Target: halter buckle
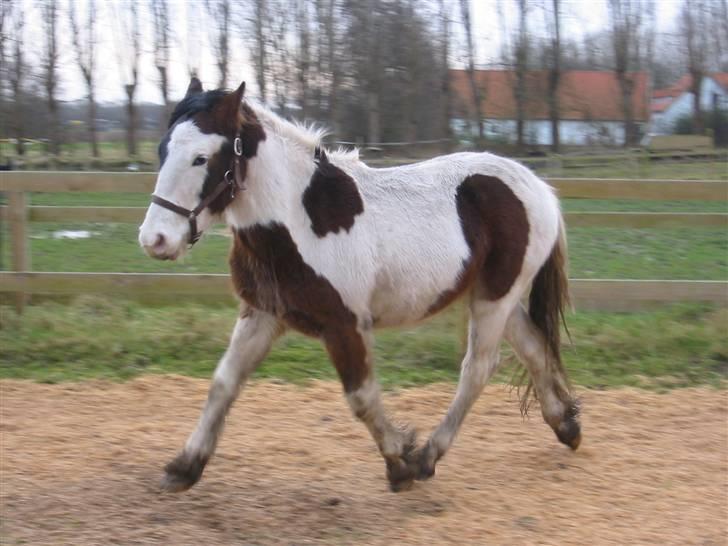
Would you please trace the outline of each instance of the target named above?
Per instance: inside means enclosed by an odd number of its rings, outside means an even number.
[[[235,137],[234,142],[234,147],[233,145],[235,155],[238,156],[242,156],[243,149],[242,148],[242,142],[240,138],[241,137]]]

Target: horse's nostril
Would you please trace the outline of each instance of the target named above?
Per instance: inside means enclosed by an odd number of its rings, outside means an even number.
[[[166,243],[166,241],[164,235],[160,233],[157,236],[154,244],[154,248],[160,249],[164,247]]]

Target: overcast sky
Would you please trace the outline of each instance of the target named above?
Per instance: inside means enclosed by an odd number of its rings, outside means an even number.
[[[173,23],[173,43],[170,74],[171,98],[175,101],[182,96],[188,82],[186,65],[189,57],[199,65],[200,76],[206,88],[216,86],[217,75],[203,26],[187,28],[187,12],[192,11],[190,20],[202,20],[203,1],[198,0],[170,0]],[[97,0],[99,15],[99,51],[97,97],[102,102],[120,101],[124,99],[122,76],[119,69],[117,39],[119,27],[111,24],[118,18],[108,1]],[[505,9],[499,14],[497,0],[471,0],[478,58],[481,66],[494,61],[499,53],[502,41],[499,28],[503,19],[508,25],[515,19],[515,0],[505,2]],[[606,0],[563,0],[563,36],[573,38],[605,27],[608,20]],[[77,67],[70,40],[67,18],[67,2],[76,2],[82,19],[86,0],[62,0],[61,27],[61,68],[59,96],[63,100],[83,99],[85,95],[84,85]],[[153,63],[150,21],[146,13],[147,2],[143,1],[145,48],[141,58],[140,82],[136,97],[139,102],[162,102],[156,82],[158,75]],[[248,44],[238,31],[234,31],[228,86],[236,86],[241,79],[247,80],[249,92],[256,93],[253,71],[247,51]],[[674,24],[682,0],[656,0],[657,7],[655,24],[658,31],[669,31]],[[37,53],[31,50],[41,46],[38,13],[27,18],[26,41],[29,57],[37,62]],[[539,8],[530,24],[537,25],[544,18]],[[27,10],[38,10],[33,0],[23,0]],[[453,64],[460,60],[454,57]]]

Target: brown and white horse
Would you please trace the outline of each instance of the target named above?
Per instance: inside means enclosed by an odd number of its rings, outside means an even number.
[[[322,340],[343,384],[344,393],[355,416],[367,426],[385,460],[391,489],[397,491],[434,474],[436,462],[446,453],[466,415],[498,365],[500,340],[506,338],[526,367],[544,418],[562,442],[576,450],[581,439],[577,407],[559,356],[559,326],[567,300],[566,249],[562,216],[552,188],[519,163],[486,153],[457,153],[402,167],[373,169],[361,162],[355,152],[325,152],[320,149],[321,133],[287,122],[265,108],[243,101],[244,83],[235,92],[203,91],[200,82],[193,78],[184,99],[177,105],[159,150],[161,164],[153,199],[140,230],[139,241],[150,257],[175,260],[215,221],[223,220],[232,228],[233,242],[229,260],[234,287],[243,304],[228,347],[216,369],[203,413],[180,454],[167,465],[162,487],[171,491],[185,490],[198,481],[214,450],[227,413],[246,379],[264,359],[275,339],[290,328]],[[423,446],[417,448],[414,431],[393,425],[383,409],[372,355],[373,329],[422,321],[462,296],[468,297],[470,313],[468,345],[455,398],[442,421]],[[528,310],[519,302],[530,291]]]

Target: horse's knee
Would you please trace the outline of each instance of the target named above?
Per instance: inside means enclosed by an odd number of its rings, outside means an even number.
[[[169,463],[165,467],[165,474],[160,485],[162,490],[169,492],[179,492],[187,490],[195,484],[199,480],[208,461],[208,457],[196,455],[192,455],[186,452],[182,452]]]

